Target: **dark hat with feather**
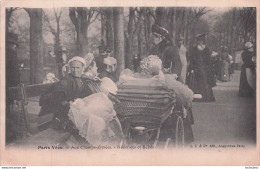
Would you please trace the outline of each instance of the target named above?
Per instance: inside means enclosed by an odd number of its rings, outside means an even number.
[[[195,36],[195,39],[198,41],[204,41],[205,43],[206,39],[206,34],[204,32],[203,34],[199,34]]]
[[[169,36],[169,32],[164,28],[159,26],[160,25],[154,24],[152,26],[152,33],[155,33],[166,38],[167,37]]]

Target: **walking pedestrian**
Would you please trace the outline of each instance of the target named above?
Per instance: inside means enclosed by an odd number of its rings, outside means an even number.
[[[190,62],[190,66],[189,70],[191,70],[190,73],[194,78],[193,81],[194,84],[189,83],[189,85],[195,94],[201,94],[202,98],[199,100],[195,100],[193,101],[211,102],[215,101],[215,98],[212,89],[212,87],[216,85],[212,83],[212,79],[214,78],[214,74],[210,73],[212,69],[211,66],[211,53],[209,49],[206,45],[206,35],[204,34],[200,34],[195,37],[196,41],[196,46],[192,48]]]
[[[246,42],[245,45],[244,50],[241,56],[242,58],[243,63],[241,67],[240,83],[239,88],[238,96],[241,97],[252,97],[255,95],[256,77],[256,65],[253,58],[254,58],[254,51],[253,44],[250,42]]]
[[[223,82],[225,82],[229,81],[229,65],[228,50],[226,46],[222,46],[221,49],[220,60],[221,58],[220,65],[220,73],[219,80]]]
[[[150,52],[150,55],[156,55],[162,60],[164,73],[173,73],[178,75],[178,77],[180,77],[182,69],[182,65],[180,57],[178,48],[177,47],[173,45],[172,41],[170,40],[169,33],[165,28],[161,27],[158,25],[154,24],[152,27],[153,37],[153,41],[154,45]]]
[[[229,53],[228,57],[229,67],[229,80],[232,76],[233,73],[234,75],[234,62],[233,58]]]
[[[177,46],[179,49],[179,54],[182,65],[180,66],[182,66],[181,73],[181,79],[184,84],[186,83],[187,66],[187,56],[186,58],[187,51],[186,47],[184,45],[184,38],[180,35],[177,40]]]

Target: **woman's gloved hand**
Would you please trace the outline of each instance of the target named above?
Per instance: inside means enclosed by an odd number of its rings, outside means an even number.
[[[171,72],[171,68],[164,68],[164,73],[171,73],[170,70]]]
[[[62,101],[61,104],[63,106],[70,106],[70,103],[67,101]]]

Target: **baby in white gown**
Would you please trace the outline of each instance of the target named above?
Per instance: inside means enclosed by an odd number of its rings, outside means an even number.
[[[68,113],[70,119],[75,125],[78,128],[80,136],[84,138],[92,145],[107,145],[112,144],[112,141],[116,140],[118,136],[123,138],[122,130],[119,122],[116,116],[116,113],[114,109],[112,101],[108,98],[107,94],[109,93],[116,94],[117,88],[115,84],[111,79],[107,78],[103,78],[101,84],[101,91],[103,92],[96,93],[82,99],[77,99],[71,103],[70,108],[69,115]],[[116,129],[110,126],[115,126],[118,128]]]

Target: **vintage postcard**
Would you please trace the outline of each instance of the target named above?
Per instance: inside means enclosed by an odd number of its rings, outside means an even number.
[[[210,1],[188,0],[179,1],[155,0],[151,1],[141,0],[128,1],[110,0],[105,1],[55,0],[1,0],[1,64],[0,69],[1,152],[0,165],[5,166],[159,166],[260,166],[259,137],[259,85],[258,81],[259,73],[259,0],[242,0],[234,1],[214,0]]]

